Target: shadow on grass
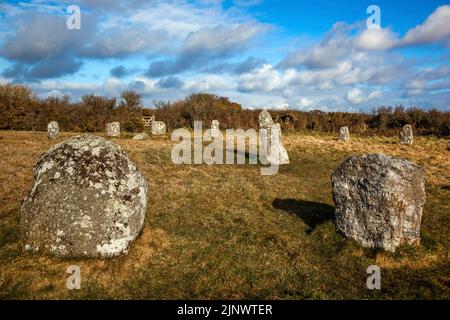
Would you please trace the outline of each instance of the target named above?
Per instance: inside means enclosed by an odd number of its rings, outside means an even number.
[[[442,189],[447,190],[449,190],[450,192],[450,185],[444,185],[443,184]]]
[[[335,208],[329,205],[321,203],[304,200],[288,199],[283,199],[275,198],[272,204],[275,209],[283,210],[289,213],[294,214],[301,218],[308,227],[307,233],[309,234],[313,232],[316,227],[317,226],[331,220],[334,220],[334,214]]]

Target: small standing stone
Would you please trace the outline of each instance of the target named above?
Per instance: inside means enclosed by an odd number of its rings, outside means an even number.
[[[344,141],[346,142],[350,140],[349,128],[346,126],[342,127],[341,126],[339,133],[340,131],[340,135],[339,139],[342,141]]]
[[[410,125],[404,125],[400,133],[400,144],[404,144],[411,145],[413,144],[413,133],[412,126]]]
[[[219,121],[217,120],[213,120],[211,126],[211,136],[212,138],[216,138],[216,137],[220,136],[220,128]]]
[[[166,134],[166,126],[164,122],[160,121],[152,121],[152,134],[155,135],[162,135]]]
[[[108,123],[106,126],[106,132],[107,136],[114,137],[119,137],[120,135],[120,123],[118,122],[111,122],[113,123]]]
[[[133,140],[145,140],[149,138],[149,137],[146,133],[142,132],[143,133],[139,133],[135,135],[132,139]]]
[[[416,165],[406,160],[394,158],[381,154],[370,154],[366,155],[348,157],[336,170],[332,176],[332,189],[336,210],[336,225],[338,230],[348,237],[355,239],[365,247],[380,248],[390,251],[395,251],[396,247],[403,244],[420,245],[420,228],[423,208],[426,199],[424,171],[422,167]]]
[[[58,122],[54,121],[52,121],[48,123],[47,128],[48,134],[48,138],[54,140],[52,139],[56,139],[59,135],[59,133],[60,131]]]

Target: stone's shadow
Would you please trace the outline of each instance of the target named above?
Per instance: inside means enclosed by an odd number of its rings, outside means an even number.
[[[288,199],[283,199],[275,198],[272,204],[275,209],[283,210],[289,213],[294,214],[301,218],[308,227],[307,233],[311,234],[317,226],[324,223],[328,221],[334,221],[334,216],[335,208],[329,205],[321,203],[304,200]]]
[[[450,185],[444,185],[443,184],[442,189],[447,190],[449,190],[450,192]]]

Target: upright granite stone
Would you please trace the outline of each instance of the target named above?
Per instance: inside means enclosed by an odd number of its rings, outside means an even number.
[[[412,145],[413,143],[413,133],[412,126],[410,125],[404,125],[400,133],[400,143],[403,144]]]
[[[152,124],[152,134],[155,135],[162,135],[166,134],[166,126],[164,122],[160,121],[153,121]]]
[[[420,244],[420,229],[423,207],[426,199],[424,169],[406,160],[394,158],[381,154],[371,154],[366,155],[349,157],[338,167],[332,176],[332,186],[333,196],[336,208],[336,221],[337,229],[347,236],[356,240],[365,247],[380,248],[389,251],[394,251],[400,244],[407,244],[416,245]]]
[[[346,142],[350,140],[349,128],[346,126],[340,128],[340,135],[339,140]]]
[[[114,257],[124,252],[139,233],[143,224],[147,206],[147,195],[148,185],[143,175],[119,146],[103,138],[89,135],[74,137],[54,146],[39,158],[33,170],[35,181],[32,189],[24,200],[21,207],[21,224],[25,249],[30,251],[48,253],[64,257]]]
[[[114,137],[119,137],[120,135],[120,123],[118,122],[111,122],[113,123],[108,123],[106,126],[106,132],[107,136]]]
[[[214,138],[219,137],[220,135],[220,125],[218,120],[213,120],[211,126],[211,137]]]
[[[149,138],[149,136],[144,132],[140,133],[139,133],[135,135],[132,139],[133,140],[145,140]]]
[[[47,126],[48,138],[54,140],[52,139],[56,139],[59,136],[60,130],[58,122],[54,121],[50,121]]]
[[[262,110],[259,115],[259,125],[260,129],[263,128],[271,128],[274,124],[274,122],[270,114],[267,110]]]
[[[259,114],[260,139],[263,156],[263,162],[267,161],[269,164],[276,165],[281,165],[290,163],[288,154],[281,140],[281,128],[279,123],[274,124],[273,120],[268,111],[264,110]]]

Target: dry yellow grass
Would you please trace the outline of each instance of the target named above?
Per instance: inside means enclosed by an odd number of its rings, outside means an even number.
[[[450,148],[449,140],[418,136],[413,147],[399,145],[394,138],[353,136],[350,143],[341,143],[334,135],[310,133],[284,135],[284,141],[291,158],[291,165],[282,167],[276,176],[261,176],[258,165],[178,166],[170,162],[171,141],[165,136],[144,141],[133,141],[128,136],[114,140],[123,147],[147,178],[150,185],[148,210],[143,230],[126,255],[113,259],[63,259],[26,253],[21,250],[19,232],[19,209],[21,201],[33,184],[32,168],[39,155],[56,142],[48,140],[45,132],[23,132],[1,131],[0,137],[0,298],[225,298],[229,299],[250,298],[316,298],[320,299],[333,298],[449,298],[449,276]],[[427,202],[424,212],[421,247],[402,247],[394,254],[365,249],[337,234],[332,220],[333,208],[330,185],[330,174],[348,155],[380,152],[408,159],[425,167],[427,178]],[[382,290],[378,293],[365,288],[366,269],[369,264],[378,264],[382,269]],[[66,289],[67,267],[73,264],[79,265],[82,273],[82,289],[77,292]],[[61,141],[77,133],[64,133],[57,141]]]

